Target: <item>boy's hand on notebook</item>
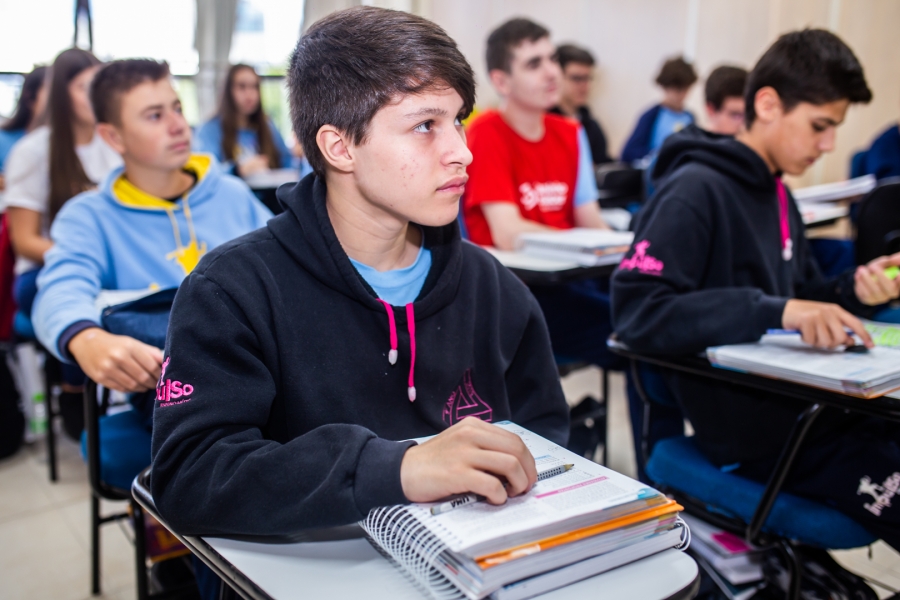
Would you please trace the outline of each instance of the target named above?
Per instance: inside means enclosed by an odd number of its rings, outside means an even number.
[[[857,266],[854,279],[854,290],[857,297],[862,303],[871,306],[876,306],[897,298],[900,293],[900,277],[890,278],[884,271],[890,267],[900,265],[900,253],[889,256],[884,256],[874,259],[866,265]]]
[[[529,490],[538,479],[534,458],[519,436],[475,418],[466,418],[428,441],[407,449],[401,464],[401,483],[405,495],[411,502],[429,502],[464,493],[475,493],[486,497],[491,504],[504,504],[509,496],[516,496]]]
[[[155,387],[159,378],[163,355],[161,350],[130,337],[112,334],[98,327],[92,327],[79,332],[69,342],[68,349],[82,370],[95,382],[107,388],[123,392],[143,392]]]
[[[847,332],[848,327],[853,333],[858,335],[867,348],[874,348],[874,343],[862,324],[860,320],[836,304],[795,299],[791,299],[786,303],[782,318],[782,325],[784,329],[798,330],[801,334],[802,340],[806,343],[819,348],[833,348],[843,345],[854,345],[855,341]]]

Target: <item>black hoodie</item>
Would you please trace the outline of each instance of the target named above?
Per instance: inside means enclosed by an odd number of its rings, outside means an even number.
[[[436,434],[469,415],[493,422],[509,419],[562,445],[568,440],[568,414],[542,313],[526,287],[484,250],[460,240],[457,224],[422,230],[433,261],[421,294],[412,306],[392,308],[393,319],[352,265],[335,234],[326,212],[324,183],[312,175],[278,195],[287,210],[261,229],[211,251],[180,287],[171,314],[164,364],[154,416],[152,491],[161,515],[181,534],[285,534],[358,521],[373,507],[407,502],[400,484],[400,463],[410,443],[399,440]],[[399,359],[390,365],[391,346],[398,348]],[[407,398],[411,383],[417,391],[414,403]]]
[[[696,354],[711,346],[757,341],[769,328],[780,328],[785,304],[790,297],[838,303],[853,313],[864,314],[871,311],[855,297],[852,271],[832,280],[823,279],[807,244],[801,216],[789,192],[786,205],[792,250],[790,260],[785,260],[781,213],[775,179],[759,155],[739,141],[691,127],[665,141],[653,173],[658,190],[635,219],[635,243],[613,278],[611,299],[614,325],[621,340],[639,352],[658,354]],[[668,384],[691,420],[701,449],[718,465],[776,457],[804,403],[784,397],[777,397],[699,377],[667,373]],[[819,419],[818,434],[836,425],[836,420]]]

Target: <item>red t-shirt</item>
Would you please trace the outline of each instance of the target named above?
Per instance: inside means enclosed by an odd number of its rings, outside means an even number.
[[[541,140],[534,142],[524,139],[509,126],[497,111],[487,111],[475,119],[467,128],[467,142],[474,160],[467,170],[469,177],[463,201],[464,218],[471,242],[482,245],[493,245],[489,228],[480,206],[486,202],[509,202],[517,205],[523,218],[559,229],[568,229],[574,227],[574,199],[578,167],[578,123],[562,116],[547,113],[544,118],[545,134]]]

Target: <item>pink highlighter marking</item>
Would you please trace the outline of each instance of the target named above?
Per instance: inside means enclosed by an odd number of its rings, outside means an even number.
[[[536,495],[535,498],[539,499],[550,496],[555,495],[576,489],[597,483],[608,479],[605,475],[597,478],[581,482],[562,488],[542,494]]]

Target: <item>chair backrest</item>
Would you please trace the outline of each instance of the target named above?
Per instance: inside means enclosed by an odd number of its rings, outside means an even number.
[[[169,288],[132,301],[108,307],[102,311],[101,322],[103,328],[112,333],[119,335],[126,335],[143,342],[160,348],[164,348],[169,315],[178,288]]]
[[[595,173],[599,192],[599,199],[604,208],[623,207],[635,202],[640,203],[643,199],[644,190],[643,177],[643,171],[623,163],[608,163],[598,166]]]
[[[884,180],[861,201],[857,224],[856,257],[857,264],[864,264],[880,256],[900,251],[900,178],[890,178]]]

